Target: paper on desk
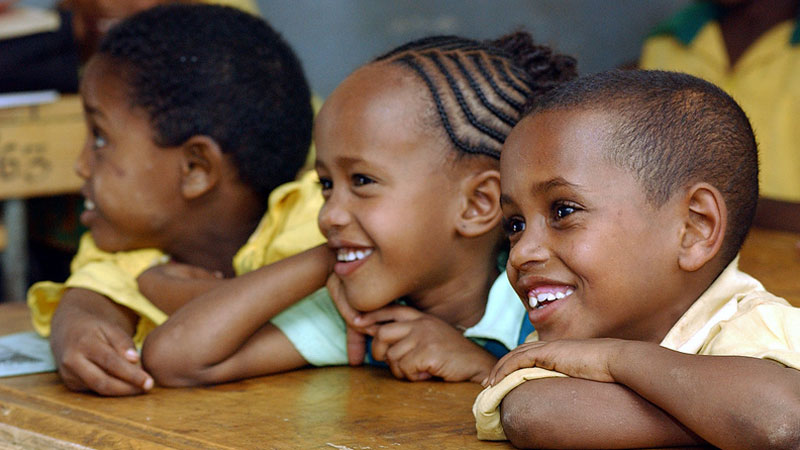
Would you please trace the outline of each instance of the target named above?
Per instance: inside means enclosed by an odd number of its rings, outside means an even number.
[[[48,340],[31,331],[2,336],[0,336],[0,377],[55,371],[56,367],[50,348]]]

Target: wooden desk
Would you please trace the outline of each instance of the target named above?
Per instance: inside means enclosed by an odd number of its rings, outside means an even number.
[[[224,448],[383,449],[422,448],[460,449],[508,449],[509,444],[480,442],[476,438],[471,405],[480,388],[478,384],[433,382],[413,383],[395,380],[387,370],[339,367],[298,371],[205,388],[166,389],[156,388],[146,395],[124,398],[108,398],[69,392],[54,373],[0,379],[0,449],[5,440],[27,448],[89,448]],[[23,304],[0,304],[0,328],[2,334],[29,329],[27,311]]]
[[[341,367],[304,370],[205,388],[168,389],[156,388],[147,395],[124,398],[106,398],[67,391],[54,373],[0,379],[0,450],[15,445],[24,448],[68,449],[85,448],[216,448],[393,449],[397,448],[486,449],[509,449],[508,443],[481,442],[476,440],[471,405],[480,388],[477,384],[433,382],[413,383],[395,380],[387,370]],[[800,304],[800,253],[794,248],[799,235],[755,230],[748,240],[742,253],[741,267],[762,278],[769,289]],[[25,304],[0,304],[0,335],[31,329]]]

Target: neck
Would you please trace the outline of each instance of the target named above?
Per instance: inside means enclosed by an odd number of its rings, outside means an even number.
[[[729,63],[732,68],[750,45],[772,27],[784,21],[792,19],[796,16],[798,4],[797,0],[755,0],[744,2],[743,4],[726,7],[720,22],[722,33],[729,59]]]
[[[407,300],[416,308],[428,314],[434,315],[456,328],[465,329],[475,325],[484,315],[490,289],[499,274],[496,264],[494,251],[485,249],[479,250],[472,247],[472,250],[455,256],[451,261],[458,261],[462,264],[454,264],[448,272],[451,276],[444,282],[431,289],[408,297]],[[493,255],[487,261],[485,257],[480,263],[476,263],[475,255],[489,255]]]
[[[211,271],[219,271],[227,277],[234,277],[233,257],[254,232],[262,217],[264,211],[255,195],[240,195],[226,196],[207,205],[199,205],[188,209],[192,212],[183,219],[184,225],[166,251],[175,261],[204,268]]]

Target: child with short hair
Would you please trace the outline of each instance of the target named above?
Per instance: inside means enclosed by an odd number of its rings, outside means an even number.
[[[574,60],[533,44],[529,34],[519,32],[494,41],[482,42],[451,36],[432,37],[409,43],[356,70],[336,89],[323,106],[315,123],[316,165],[325,201],[318,220],[336,264],[311,266],[302,254],[226,283],[226,290],[216,290],[189,303],[146,339],[142,361],[161,385],[185,385],[219,382],[305,366],[348,364],[344,322],[323,285],[333,270],[336,290],[359,311],[370,311],[403,300],[385,311],[372,345],[374,359],[386,361],[396,376],[416,380],[434,376],[449,380],[482,380],[499,356],[520,343],[525,316],[497,262],[504,242],[500,225],[498,160],[503,140],[521,115],[525,101],[575,74]],[[288,264],[297,264],[300,281],[273,272]],[[264,279],[271,287],[270,302],[262,301]],[[282,312],[279,306],[312,295]]]
[[[73,273],[66,283],[38,283],[28,293],[36,330],[49,337],[61,377],[69,389],[94,391],[104,395],[127,395],[148,391],[154,380],[140,367],[137,349],[147,333],[192,296],[217,284],[219,276],[240,274],[324,242],[314,220],[321,204],[317,179],[312,173],[292,183],[305,158],[311,137],[312,114],[309,90],[299,61],[283,39],[261,19],[229,7],[205,5],[169,5],[139,13],[112,29],[85,70],[81,90],[90,135],[74,168],[85,181],[82,192],[86,199],[81,221],[90,228],[72,265]],[[197,279],[165,289],[160,298],[149,301],[138,291],[137,276],[166,254],[175,262],[167,265],[173,273],[189,272]]]
[[[474,406],[479,439],[510,439],[515,446],[554,448],[628,448],[709,444],[722,448],[797,448],[800,438],[800,309],[765,291],[760,283],[737,269],[737,254],[750,226],[758,197],[757,145],[745,114],[727,94],[709,83],[685,74],[634,71],[597,74],[563,85],[540,97],[506,141],[501,160],[503,216],[511,244],[507,273],[538,332],[496,364]]]

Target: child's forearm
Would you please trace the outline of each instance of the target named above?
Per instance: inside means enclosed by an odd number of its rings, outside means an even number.
[[[637,342],[628,342],[624,351],[617,353],[609,362],[609,370],[616,381],[627,386],[641,396],[665,411],[702,438],[719,448],[799,448],[800,441],[800,371],[782,366],[771,361],[745,357],[687,355],[652,344]]]
[[[219,287],[200,296],[183,307],[149,335],[143,348],[143,363],[158,381],[180,379],[182,384],[191,384],[191,378],[196,374],[207,373],[214,366],[221,365],[252,345],[246,345],[269,320],[288,307],[324,286],[336,258],[329,249],[322,245],[236,278],[224,281]],[[223,371],[222,379],[214,379],[213,383],[243,377],[234,370]],[[198,377],[197,383],[209,383],[208,377]],[[269,352],[260,354],[261,358],[269,359]]]
[[[514,445],[521,448],[643,448],[699,445],[704,442],[684,428],[668,415],[624,386],[576,378],[544,378],[524,382],[505,397],[501,405],[501,420],[505,434]]]

